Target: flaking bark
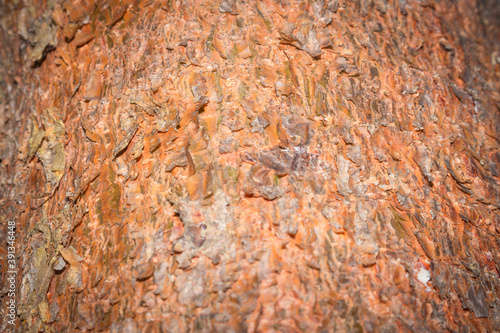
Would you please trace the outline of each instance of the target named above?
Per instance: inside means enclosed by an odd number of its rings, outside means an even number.
[[[355,1],[58,1],[0,1],[0,238],[5,239],[7,221],[16,221],[18,270],[17,293],[18,315],[15,332],[394,332],[491,332],[500,331],[500,148],[500,7],[494,0],[424,1],[363,0]],[[2,318],[0,331],[11,329],[4,316],[8,298],[4,288],[0,295]],[[4,287],[7,261],[2,247],[0,284]]]

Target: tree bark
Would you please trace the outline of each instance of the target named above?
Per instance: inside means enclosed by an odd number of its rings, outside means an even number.
[[[419,1],[368,0],[262,1],[93,1],[0,1],[0,214],[2,245],[1,256],[1,331],[36,332],[435,332],[500,332],[500,182],[500,7],[495,0]],[[9,304],[16,304],[12,322]]]

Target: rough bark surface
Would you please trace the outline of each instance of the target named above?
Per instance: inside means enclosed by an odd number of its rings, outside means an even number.
[[[499,5],[494,0],[222,1],[25,1],[0,1],[0,215],[2,244],[7,234],[7,221],[17,221],[18,295],[18,332],[110,331],[115,332],[379,332],[411,331],[500,332],[500,180],[500,44]],[[6,252],[2,245],[2,271],[0,286],[5,286]],[[4,315],[7,301],[5,289],[0,295]],[[3,317],[0,331],[11,329]]]

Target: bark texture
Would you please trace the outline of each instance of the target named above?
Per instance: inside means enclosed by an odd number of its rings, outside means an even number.
[[[24,1],[0,1],[0,215],[2,243],[7,233],[7,221],[17,221],[19,273],[17,284],[18,319],[16,323],[18,332],[374,332],[500,332],[500,182],[500,44],[499,5],[495,0],[219,1]],[[2,246],[2,283],[5,287],[6,251]],[[4,315],[7,301],[5,289],[0,295]],[[11,329],[3,317],[0,331]]]

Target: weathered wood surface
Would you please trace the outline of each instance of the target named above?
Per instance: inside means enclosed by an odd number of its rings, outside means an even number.
[[[494,332],[500,330],[500,180],[500,24],[500,10],[496,1],[369,0],[347,1],[33,1],[0,1],[0,217],[3,242],[7,220],[17,220],[19,241],[18,332],[110,331],[115,332],[381,332],[410,331]],[[2,246],[2,270],[5,274],[5,251]],[[3,312],[7,297],[0,292]],[[11,328],[3,320],[1,330]]]

